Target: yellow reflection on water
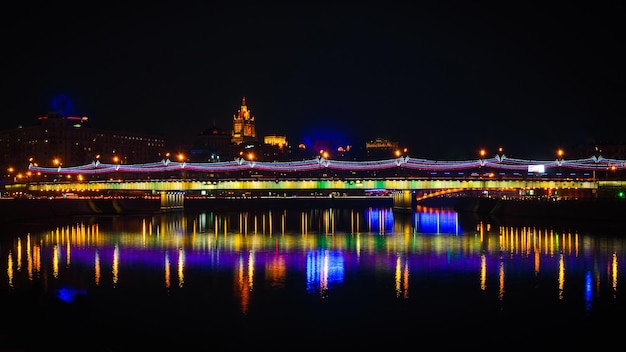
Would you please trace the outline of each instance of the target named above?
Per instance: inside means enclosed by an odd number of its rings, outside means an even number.
[[[22,254],[22,249],[21,238],[18,238],[17,243],[17,253],[16,251],[17,259],[17,270],[19,271],[21,270]]]
[[[99,254],[98,250],[95,250],[94,257],[94,282],[96,286],[99,286],[101,279],[101,266]]]
[[[59,258],[58,247],[56,244],[53,248],[53,276],[56,278],[58,278],[59,268]]]
[[[171,274],[169,254],[166,251],[165,255],[164,266],[164,275],[165,281],[164,283],[166,288],[169,289],[171,286]]]
[[[564,296],[565,276],[565,266],[563,253],[559,255],[558,280],[558,296],[559,300],[562,300]]]
[[[177,272],[178,276],[179,288],[182,288],[184,284],[184,272],[185,254],[183,249],[182,248],[178,250]]]
[[[611,265],[611,280],[613,292],[614,297],[615,296],[617,291],[618,277],[618,265],[617,254],[613,252],[612,256]]]
[[[498,293],[498,297],[500,301],[504,301],[505,291],[505,276],[504,261],[502,260],[500,261],[498,277],[499,285],[498,289],[499,289]]]
[[[396,259],[395,272],[394,279],[395,277],[395,283],[396,297],[400,297],[405,299],[409,299],[409,267],[408,262],[402,260],[402,259],[399,255]]]
[[[486,256],[483,252],[480,257],[480,287],[483,292],[487,289],[487,263]]]
[[[9,287],[13,288],[14,271],[13,264],[13,253],[9,250],[7,261],[7,274]]]
[[[119,246],[116,242],[114,249],[113,260],[112,270],[113,278],[113,283],[114,287],[117,285],[119,277],[118,278],[119,272]]]
[[[241,310],[243,314],[247,314],[254,282],[254,255],[251,251],[247,258],[240,256],[236,265],[236,272],[237,274],[235,282],[237,284],[236,291],[239,294],[241,302]]]

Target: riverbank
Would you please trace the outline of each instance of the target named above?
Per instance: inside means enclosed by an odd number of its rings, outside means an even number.
[[[161,203],[159,198],[139,198],[31,198],[0,198],[0,218],[6,220],[20,220],[61,217],[91,215],[102,215],[144,213],[159,212]]]
[[[574,199],[562,200],[540,199],[509,199],[487,198],[461,197],[453,199],[454,206],[454,210],[458,212],[469,212],[484,215],[499,217],[530,217],[537,218],[589,220],[595,221],[602,220],[623,220],[626,213],[626,200],[601,198],[595,199]]]
[[[296,197],[265,197],[243,198],[221,198],[195,197],[185,198],[184,205],[185,210],[197,211],[208,210],[249,209],[259,209],[280,208],[284,209],[301,208],[357,208],[380,207],[393,207],[393,198],[384,196],[342,196],[338,197],[310,196],[298,196]]]
[[[591,220],[626,220],[626,200],[616,199],[545,200],[483,198],[467,197],[440,197],[422,201],[417,204],[432,207],[442,207],[453,208],[456,212],[473,213],[481,216],[502,217]],[[156,197],[138,198],[39,198],[34,199],[16,198],[0,198],[0,217],[3,221],[37,219],[59,217],[93,215],[118,215],[162,212],[160,198]],[[389,197],[374,196],[352,197],[269,197],[247,198],[224,198],[192,197],[184,199],[184,210],[193,211],[205,211],[239,209],[259,209],[280,208],[284,209],[303,208],[350,208],[393,207],[393,200]]]
[[[159,197],[135,198],[0,198],[0,219],[4,221],[17,220],[40,219],[58,217],[96,215],[125,215],[147,213],[156,213],[166,211],[161,208],[161,201]],[[351,197],[269,197],[247,198],[226,198],[192,197],[184,199],[184,207],[179,210],[202,211],[237,209],[306,208],[316,207],[321,208],[329,207],[334,208],[390,207],[394,201],[389,197],[375,196]]]

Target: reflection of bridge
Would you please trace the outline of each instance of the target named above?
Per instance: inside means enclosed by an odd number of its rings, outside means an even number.
[[[8,191],[102,194],[133,192],[148,192],[154,194],[162,194],[163,202],[170,204],[182,204],[183,194],[187,193],[208,196],[284,196],[320,194],[338,196],[361,195],[373,192],[386,192],[392,194],[395,207],[410,207],[413,201],[418,198],[454,192],[474,191],[523,193],[532,195],[547,191],[552,196],[552,190],[562,193],[576,192],[576,197],[596,195],[600,189],[620,189],[626,187],[626,182],[620,180],[626,165],[626,161],[596,157],[573,160],[537,161],[506,158],[503,154],[493,158],[462,161],[435,161],[402,157],[395,159],[372,161],[347,161],[318,158],[304,161],[274,162],[247,161],[240,159],[228,162],[208,163],[190,163],[165,161],[134,165],[94,163],[75,167],[41,167],[31,163],[29,170],[40,178],[33,177],[27,183],[6,185]],[[597,177],[602,171],[604,178]]]

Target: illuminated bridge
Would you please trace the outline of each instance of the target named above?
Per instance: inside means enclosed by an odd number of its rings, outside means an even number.
[[[386,193],[394,197],[394,205],[404,207],[421,198],[455,192],[508,192],[519,195],[562,195],[573,194],[577,197],[595,195],[601,190],[620,190],[626,186],[623,179],[626,161],[595,156],[588,158],[571,160],[559,159],[547,161],[508,158],[503,154],[490,158],[456,161],[441,161],[403,157],[393,159],[369,161],[351,161],[316,158],[309,160],[281,162],[250,161],[241,159],[225,162],[197,163],[177,162],[168,159],[152,163],[130,165],[126,164],[107,164],[96,161],[87,165],[68,167],[42,167],[35,164],[29,165],[30,177],[5,186],[7,192],[25,192],[31,194],[43,194],[57,192],[67,194],[127,194],[135,192],[158,194],[169,204],[182,204],[184,194],[204,196],[276,196],[315,195],[350,196]]]

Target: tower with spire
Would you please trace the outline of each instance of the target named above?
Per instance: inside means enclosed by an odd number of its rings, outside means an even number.
[[[232,136],[231,141],[235,144],[240,144],[250,142],[256,142],[257,140],[256,134],[255,119],[251,113],[246,104],[246,100],[243,96],[240,109],[233,116],[233,125]]]

